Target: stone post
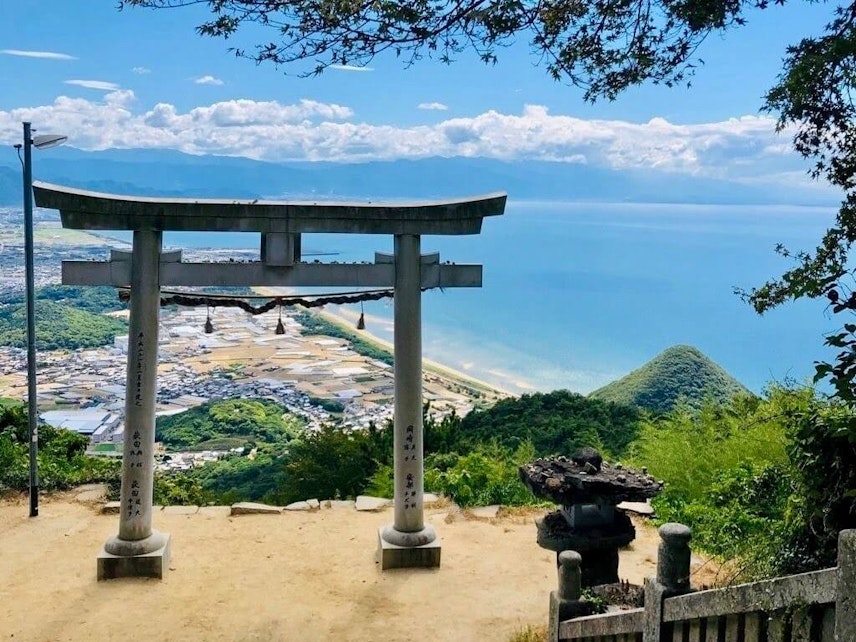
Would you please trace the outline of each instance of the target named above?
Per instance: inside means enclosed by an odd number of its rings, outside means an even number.
[[[661,539],[658,551],[657,572],[657,582],[663,586],[667,595],[675,595],[687,592],[691,587],[689,582],[691,553],[689,546],[691,535],[691,529],[684,525],[676,523],[667,523],[658,528]]]
[[[836,603],[835,614],[835,642],[848,642],[856,640],[856,530],[845,530],[840,532],[838,542]]]
[[[568,550],[558,553],[558,591],[550,592],[548,634],[547,638],[549,642],[557,642],[559,638],[559,626],[561,622],[574,618],[592,614],[592,604],[581,600],[582,576],[581,564],[583,559],[577,551]]]
[[[121,494],[121,509],[118,535],[109,538],[98,558],[98,580],[130,576],[162,577],[169,560],[169,536],[152,529],[152,511],[158,335],[160,299],[159,268],[162,233],[155,230],[134,231],[131,261],[131,284],[130,313]]]
[[[580,568],[582,559],[579,553],[569,550],[561,552],[558,556],[559,566],[559,584],[558,595],[561,600],[570,601],[579,601],[581,594],[581,572]]]
[[[658,551],[657,578],[646,578],[644,587],[645,615],[643,634],[643,642],[661,642],[664,634],[671,636],[669,629],[665,629],[662,619],[663,602],[664,598],[691,591],[689,581],[691,553],[689,546],[691,535],[691,528],[677,523],[667,523],[660,527],[659,532],[661,539]]]
[[[394,259],[394,461],[394,523],[380,529],[378,551],[382,569],[424,566],[431,567],[440,565],[440,544],[433,527],[424,524],[423,501],[422,345],[421,340],[421,270],[420,239],[419,235],[396,235]]]

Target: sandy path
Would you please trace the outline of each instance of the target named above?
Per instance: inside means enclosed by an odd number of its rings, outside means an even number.
[[[535,545],[532,518],[503,518],[492,522],[447,518],[448,509],[426,510],[427,519],[436,524],[443,541],[442,566],[440,570],[401,570],[381,573],[373,560],[377,527],[391,521],[392,513],[359,513],[351,509],[325,509],[314,513],[229,517],[227,508],[188,516],[155,513],[155,527],[172,534],[172,568],[163,581],[137,579],[100,582],[95,581],[95,557],[103,541],[117,530],[116,515],[101,516],[94,506],[57,498],[43,500],[39,518],[28,519],[26,502],[0,502],[0,638],[33,642],[128,640],[196,641],[429,640],[435,641],[504,640],[522,625],[547,623],[547,593],[556,586],[555,556]],[[622,577],[638,582],[654,572],[657,538],[654,529],[642,527],[633,550],[622,553]]]

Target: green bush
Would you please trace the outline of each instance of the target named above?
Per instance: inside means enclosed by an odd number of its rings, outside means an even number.
[[[519,466],[535,458],[534,446],[527,442],[513,452],[496,446],[480,447],[464,455],[451,454],[431,455],[425,459],[425,488],[429,491],[447,496],[460,506],[489,505],[493,504],[514,505],[537,504],[537,500],[519,479],[518,472]]]
[[[154,475],[153,498],[153,504],[166,506],[171,505],[204,505],[207,499],[200,481],[194,475],[165,473],[158,473]]]
[[[379,466],[373,455],[373,447],[368,433],[364,431],[346,432],[331,426],[326,426],[318,431],[304,433],[301,437],[290,444],[283,483],[271,497],[284,504],[309,498],[327,499],[336,498],[352,498],[361,493]]]
[[[636,466],[646,466],[651,474],[667,483],[660,500],[661,507],[675,501],[690,502],[704,499],[717,478],[726,471],[734,471],[745,465],[756,466],[773,465],[787,468],[785,408],[791,404],[805,402],[798,393],[774,390],[766,401],[743,399],[722,407],[706,404],[699,413],[682,406],[659,419],[649,419],[642,422],[639,439],[630,448],[630,459]]]
[[[779,571],[786,573],[795,573],[834,566],[836,562],[838,536],[841,530],[856,528],[856,408],[850,403],[812,398],[805,406],[793,406],[788,412],[790,427],[789,455],[799,483],[799,491],[791,503],[786,521],[788,540],[777,558]]]
[[[39,449],[37,462],[40,489],[47,491],[64,489],[85,483],[106,482],[120,478],[120,464],[117,460],[84,455],[89,439],[72,431],[41,425],[39,429]],[[23,491],[29,487],[29,458],[28,419],[24,407],[19,405],[1,404],[0,409],[0,492]]]
[[[255,457],[241,456],[230,456],[215,462],[211,462],[185,473],[199,482],[205,494],[206,500],[220,504],[229,504],[239,501],[266,501],[284,484],[285,478],[284,466],[287,459],[269,447],[261,445]]]
[[[726,406],[705,405],[698,414],[682,407],[659,419],[643,422],[639,440],[631,448],[633,464],[647,467],[652,475],[666,482],[663,493],[652,501],[660,520],[681,522],[692,527],[694,544],[723,559],[735,559],[736,577],[747,579],[773,576],[782,570],[782,553],[793,539],[793,516],[802,496],[802,486],[787,450],[793,426],[792,413],[809,407],[813,401],[813,391],[772,388],[764,399],[738,398]]]
[[[379,466],[370,478],[367,486],[364,491],[365,494],[377,497],[388,498],[393,498],[395,489],[394,482],[394,471],[392,465],[384,464]]]
[[[198,449],[201,444],[211,442],[225,444],[234,447],[249,440],[276,445],[283,447],[300,433],[304,425],[303,420],[288,413],[284,407],[271,401],[263,399],[228,399],[209,402],[180,414],[158,418],[156,424],[156,439],[173,449]]]

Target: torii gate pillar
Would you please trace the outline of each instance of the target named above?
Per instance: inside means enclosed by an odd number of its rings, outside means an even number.
[[[160,271],[162,236],[160,231],[134,230],[131,263],[131,288],[122,475],[119,532],[107,540],[97,560],[97,580],[131,576],[145,576],[161,578],[169,564],[170,536],[152,529],[152,511],[158,335],[160,300]]]
[[[423,505],[423,486],[424,480],[423,457],[421,301],[421,270],[420,239],[419,235],[396,235],[394,241],[395,288],[394,309],[394,523],[379,529],[378,559],[382,569],[409,567],[436,567],[440,565],[441,548],[434,527],[424,524]]]

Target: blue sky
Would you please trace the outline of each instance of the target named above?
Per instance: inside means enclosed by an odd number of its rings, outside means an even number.
[[[615,167],[653,167],[664,171],[713,174],[768,181],[792,180],[804,167],[789,150],[787,136],[774,136],[772,120],[757,114],[764,92],[775,80],[787,44],[820,30],[832,12],[832,5],[800,3],[751,15],[748,28],[709,38],[698,52],[706,62],[689,90],[648,86],[628,91],[613,103],[584,104],[580,90],[550,80],[524,42],[499,51],[499,63],[489,68],[467,54],[450,67],[427,59],[407,69],[391,55],[373,60],[370,71],[330,70],[315,79],[287,76],[272,66],[260,66],[227,53],[227,45],[252,46],[255,34],[249,32],[230,42],[196,36],[194,28],[207,13],[200,7],[156,11],[136,9],[119,12],[113,0],[0,0],[0,141],[13,142],[20,137],[20,120],[31,119],[41,130],[54,129],[70,135],[70,144],[89,150],[116,147],[166,147],[189,152],[252,156],[265,159],[361,160],[450,155],[585,162]]]

